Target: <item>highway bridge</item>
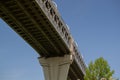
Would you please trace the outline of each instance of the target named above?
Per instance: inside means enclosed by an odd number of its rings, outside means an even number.
[[[45,80],[84,80],[83,78],[85,74],[86,65],[85,64],[83,59],[71,34],[68,27],[64,21],[59,13],[55,4],[52,0],[0,0],[0,18],[1,18],[18,34],[30,45],[35,49],[40,56],[39,59],[38,57],[40,63],[43,67],[44,74],[45,76]]]

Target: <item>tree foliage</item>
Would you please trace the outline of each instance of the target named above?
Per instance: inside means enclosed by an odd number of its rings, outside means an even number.
[[[89,64],[87,69],[86,70],[86,75],[84,76],[84,80],[100,80],[102,78],[106,78],[106,80],[110,80],[108,79],[113,75],[114,71],[109,69],[111,68],[110,67],[107,61],[105,60],[103,60],[105,59],[101,57],[97,59],[96,59],[94,63],[93,62],[89,62],[91,63]]]

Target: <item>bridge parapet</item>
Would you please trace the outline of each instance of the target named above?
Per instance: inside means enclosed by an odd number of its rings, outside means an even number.
[[[86,66],[82,56],[81,55],[81,54],[78,50],[78,49],[75,49],[75,53],[74,58],[75,56],[75,60],[78,64],[78,65],[81,69],[84,75],[85,75]],[[77,48],[76,44],[75,43],[76,48]]]
[[[41,5],[42,10],[43,10],[47,17],[51,22],[53,26],[54,26],[56,30],[60,35],[68,47],[69,49],[70,45],[70,34],[69,30],[67,26],[67,24],[65,24],[64,20],[62,18],[59,13],[57,9],[57,7],[53,1],[51,0],[36,0],[36,1],[39,5],[40,7]]]
[[[75,60],[77,64],[78,67],[79,65],[79,67],[85,76],[85,74],[86,66],[82,56],[80,52],[78,50],[78,45],[77,44],[72,37],[71,35],[71,39],[70,44],[71,44],[70,47],[70,51],[72,55],[73,55]]]

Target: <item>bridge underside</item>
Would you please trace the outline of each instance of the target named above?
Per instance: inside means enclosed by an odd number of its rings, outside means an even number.
[[[63,56],[65,54],[69,54],[69,50],[68,48],[61,37],[60,37],[59,33],[58,33],[56,28],[54,27],[53,26],[47,17],[43,12],[38,4],[35,0],[0,0],[0,17],[13,29],[26,41],[42,56],[50,57],[51,56]]]
[[[72,64],[71,63],[69,71],[68,76],[70,79],[71,80],[76,80],[81,79],[79,80],[84,80],[84,76],[83,72],[79,69],[78,65],[75,61],[75,59]]]

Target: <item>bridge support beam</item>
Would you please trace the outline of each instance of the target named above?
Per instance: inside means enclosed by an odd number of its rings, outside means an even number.
[[[45,80],[67,80],[69,69],[71,62],[72,64],[73,59],[72,55],[66,55],[63,57],[57,57],[43,58],[45,57],[39,58],[40,65],[41,64],[42,65],[45,77]]]

